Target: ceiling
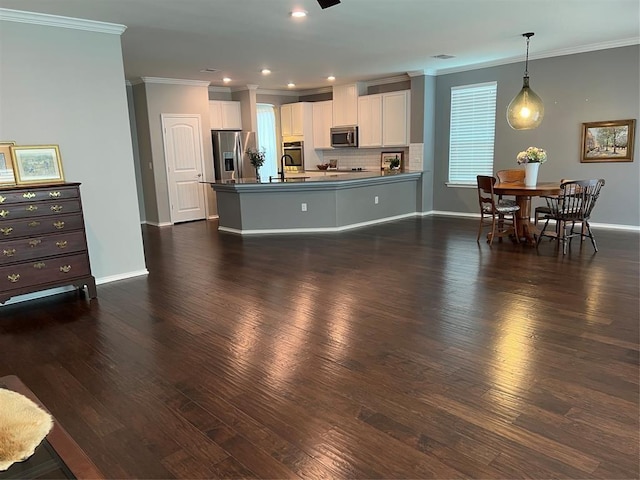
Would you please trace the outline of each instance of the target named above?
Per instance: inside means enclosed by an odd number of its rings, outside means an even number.
[[[212,85],[243,89],[249,84],[268,90],[287,90],[287,82],[295,82],[297,92],[330,86],[327,75],[335,75],[337,84],[393,77],[411,72],[439,74],[525,60],[526,42],[521,33],[536,32],[530,43],[530,59],[560,55],[640,43],[640,2],[636,0],[342,0],[341,4],[322,10],[316,0],[0,0],[0,7],[122,24],[128,28],[121,35],[126,79],[135,81],[141,77],[154,77],[210,81]],[[309,15],[303,19],[293,19],[288,14],[296,8],[305,9]],[[442,54],[455,56],[449,60],[433,58]],[[266,67],[273,72],[265,77],[259,72]],[[228,85],[221,81],[225,75],[233,80]],[[207,68],[218,69],[214,73],[200,72]]]

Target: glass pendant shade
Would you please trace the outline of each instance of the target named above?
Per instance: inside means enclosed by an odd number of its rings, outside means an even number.
[[[529,86],[529,76],[523,77],[523,88],[510,103],[507,110],[507,120],[509,125],[516,130],[523,130],[534,129],[540,125],[544,116],[544,106],[541,99]]]

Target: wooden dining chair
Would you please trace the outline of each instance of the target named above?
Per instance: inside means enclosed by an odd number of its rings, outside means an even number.
[[[563,254],[566,254],[572,238],[578,236],[583,240],[589,237],[596,252],[598,251],[596,243],[588,221],[602,187],[605,183],[605,179],[593,179],[589,180],[569,181],[560,183],[561,193],[557,196],[545,197],[550,213],[545,216],[545,224],[537,240],[538,245],[542,237],[546,236],[555,239],[563,248]],[[555,232],[546,231],[551,219],[555,221]],[[578,232],[575,227],[577,223],[581,225]]]
[[[519,243],[516,226],[517,219],[515,214],[520,208],[514,201],[500,201],[494,192],[493,186],[496,182],[496,178],[491,176],[477,176],[477,187],[481,218],[477,238],[478,243],[484,226],[490,226],[492,230],[488,233],[487,242],[491,245],[495,237],[498,237],[500,242],[503,236],[513,235],[517,242]]]
[[[500,170],[496,172],[496,176],[499,183],[517,183],[519,184],[524,183],[525,177],[525,169],[507,169],[505,170]]]

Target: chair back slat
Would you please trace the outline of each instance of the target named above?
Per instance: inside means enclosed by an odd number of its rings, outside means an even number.
[[[580,222],[589,219],[601,189],[605,182],[603,179],[591,179],[587,180],[566,181],[560,184],[561,194],[554,198],[546,197],[547,205],[551,212],[551,216],[560,220]]]
[[[525,179],[525,169],[508,169],[496,172],[496,176],[499,183],[513,183],[520,184],[524,183]]]

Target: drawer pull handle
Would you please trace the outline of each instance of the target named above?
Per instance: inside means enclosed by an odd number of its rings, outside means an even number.
[[[37,196],[36,195],[36,194],[32,192],[27,192],[23,194],[23,198],[27,199],[31,199]]]
[[[20,274],[12,274],[7,276],[8,280],[12,283],[17,283],[20,278]]]
[[[0,204],[5,202],[6,199],[7,198],[1,195],[0,196]]]
[[[11,248],[9,249],[3,249],[3,254],[6,256],[13,256],[16,252],[15,248]]]
[[[29,245],[32,248],[40,244],[41,242],[41,240],[39,239],[33,239],[28,241]]]
[[[56,221],[58,222],[54,222],[53,225],[56,229],[60,230],[64,228],[65,224],[65,222],[63,221]]]
[[[13,230],[13,228],[12,227],[9,227],[5,228],[1,228],[0,230],[5,236],[10,234]]]
[[[28,224],[29,227],[35,227],[40,225],[40,222],[36,221],[33,221]]]
[[[53,198],[57,198],[61,196],[61,193],[58,191],[51,191],[53,192],[49,192],[49,197]]]
[[[44,262],[38,262],[39,263],[36,263],[32,266],[36,269],[42,269],[46,266]]]
[[[54,212],[59,212],[63,210],[63,206],[59,205],[52,205],[50,209]]]
[[[25,209],[28,211],[32,212],[38,210],[38,207],[34,205],[30,205]]]
[[[59,268],[60,272],[67,273],[72,269],[71,265],[64,265]]]
[[[8,215],[9,215],[10,212],[5,210],[0,210],[0,217],[4,218],[5,217]]]
[[[67,247],[68,242],[66,240],[64,241],[60,241],[56,242],[56,246],[57,246],[61,249],[63,249]]]

